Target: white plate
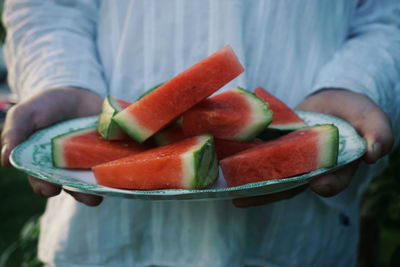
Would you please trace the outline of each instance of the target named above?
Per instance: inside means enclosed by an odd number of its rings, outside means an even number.
[[[366,152],[366,143],[347,122],[335,117],[323,114],[309,112],[297,111],[298,114],[305,120],[308,125],[313,125],[327,123],[335,124],[339,130],[339,148],[338,163],[331,168],[320,169],[309,173],[289,178],[265,181],[234,187],[227,187],[221,172],[217,181],[212,187],[200,190],[169,189],[163,190],[151,190],[147,191],[137,190],[128,190],[116,189],[98,185],[92,172],[88,170],[86,171],[68,170],[52,167],[51,148],[50,140],[55,136],[79,129],[94,126],[97,120],[97,116],[75,119],[62,122],[45,129],[38,131],[34,134],[26,141],[15,148],[10,156],[11,162],[16,168],[26,173],[41,179],[57,184],[62,185],[71,190],[90,193],[99,195],[132,198],[158,200],[171,200],[180,199],[193,200],[216,199],[228,199],[261,195],[274,193],[294,188],[307,183],[313,177],[332,171],[361,157]]]

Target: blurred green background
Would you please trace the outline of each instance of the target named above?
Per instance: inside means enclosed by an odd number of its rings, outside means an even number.
[[[0,267],[29,266],[40,266],[39,262],[36,258],[36,247],[39,230],[38,225],[38,218],[43,211],[45,206],[45,200],[33,194],[25,175],[11,168],[0,167],[0,219]]]
[[[377,266],[400,267],[400,157],[399,148],[391,155],[390,166],[372,182],[368,189],[361,207],[361,234],[359,260],[359,267]],[[13,169],[0,166],[0,267],[13,267],[17,266],[30,267],[42,266],[36,257],[37,245],[39,233],[39,219],[44,210],[46,201],[33,194],[25,175]],[[0,81],[0,99],[6,97],[8,93],[5,81]],[[5,34],[0,24],[0,40],[3,41]],[[2,9],[3,0],[0,0],[0,9]]]

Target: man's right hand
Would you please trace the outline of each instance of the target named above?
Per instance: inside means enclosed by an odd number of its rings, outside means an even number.
[[[7,113],[1,137],[2,146],[1,157],[2,166],[10,166],[9,156],[13,148],[27,139],[33,133],[37,130],[51,125],[57,122],[74,118],[95,115],[100,112],[102,99],[96,94],[87,90],[69,87],[62,87],[47,90],[12,107]],[[29,181],[35,193],[44,197],[51,197],[57,195],[61,192],[62,187],[30,176],[28,176]],[[90,206],[96,206],[100,204],[102,200],[100,196],[91,195],[69,191],[66,191],[70,194],[78,201]]]

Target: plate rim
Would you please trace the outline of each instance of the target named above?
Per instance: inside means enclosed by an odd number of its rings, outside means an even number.
[[[239,192],[248,189],[261,189],[276,184],[294,183],[298,182],[298,186],[306,183],[311,179],[319,175],[325,174],[336,170],[360,158],[366,152],[367,148],[366,142],[356,131],[353,126],[346,121],[342,119],[328,114],[296,110],[296,113],[301,116],[311,115],[316,116],[328,117],[343,124],[351,131],[362,147],[358,149],[356,155],[350,159],[337,164],[330,168],[323,168],[300,175],[286,178],[261,181],[233,187],[197,189],[169,189],[147,190],[132,190],[112,188],[96,184],[90,184],[77,181],[78,182],[67,181],[55,178],[51,178],[49,174],[44,171],[38,170],[32,170],[32,168],[24,166],[18,162],[18,155],[27,147],[31,145],[32,141],[38,138],[46,132],[65,124],[71,124],[73,121],[94,120],[90,123],[96,123],[97,116],[82,117],[69,120],[62,121],[43,129],[39,130],[34,133],[26,140],[13,149],[10,155],[10,162],[15,168],[37,178],[56,184],[70,187],[90,193],[111,196],[128,197],[124,195],[130,195],[130,197],[151,196],[162,196],[167,197],[188,196],[201,197],[196,195],[204,195],[204,199],[210,198],[221,199],[218,197],[213,197],[206,194],[230,193]],[[288,188],[280,191],[290,190]],[[274,193],[279,191],[274,191]]]

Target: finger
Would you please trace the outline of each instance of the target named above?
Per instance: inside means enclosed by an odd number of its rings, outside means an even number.
[[[346,188],[349,184],[360,162],[354,162],[332,173],[317,177],[311,180],[309,185],[311,190],[320,195],[326,197],[330,197],[334,196]]]
[[[70,190],[64,189],[64,191],[71,195],[76,200],[89,206],[96,206],[100,205],[103,199],[102,197],[96,195],[92,195],[83,193],[75,192]]]
[[[388,117],[378,105],[368,97],[364,95],[345,90],[331,89],[321,91],[317,94],[311,96],[301,103],[297,108],[304,110],[326,113],[342,118],[352,124],[362,137],[366,140],[368,149],[363,159],[368,163],[373,163],[381,157],[389,153],[393,145],[393,135],[390,121]]]
[[[365,118],[362,126],[360,121],[358,126],[356,124],[356,128],[361,134],[367,142],[367,151],[363,158],[365,162],[370,163],[374,163],[380,158],[390,153],[391,150],[394,143],[394,139],[391,124],[389,118],[380,108],[374,107],[369,110],[368,114],[368,118]]]
[[[18,105],[11,108],[7,113],[3,129],[1,136],[2,149],[1,154],[1,162],[3,166],[10,166],[9,157],[10,153],[16,146],[22,142],[33,132],[34,128],[33,120],[29,117],[33,115],[29,113],[24,106],[18,106]]]
[[[48,198],[57,195],[61,192],[61,186],[54,184],[48,182],[31,176],[28,176],[29,183],[30,183],[33,190],[37,195]]]
[[[10,167],[9,156],[12,150],[19,144],[26,140],[34,131],[52,124],[59,121],[72,118],[97,114],[101,106],[101,98],[97,95],[89,91],[75,88],[64,87],[48,90],[33,97],[26,101],[16,105],[8,111],[3,129],[1,140],[2,145],[1,158],[2,165]]]
[[[253,197],[245,198],[234,199],[233,202],[234,205],[239,208],[244,208],[254,206],[258,206],[268,204],[279,201],[289,199],[304,191],[308,186],[309,185],[305,185],[286,191],[272,194]]]

